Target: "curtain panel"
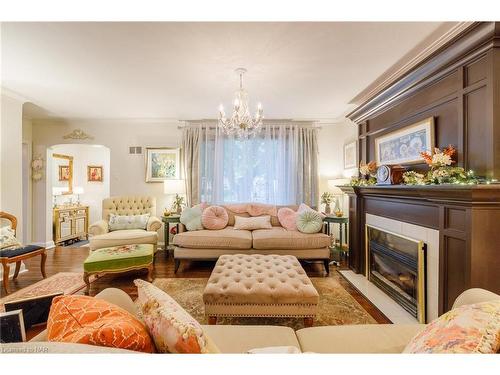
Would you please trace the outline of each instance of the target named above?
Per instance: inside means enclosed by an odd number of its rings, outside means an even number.
[[[215,204],[245,202],[259,202],[280,205],[305,203],[311,206],[316,206],[318,200],[317,129],[302,124],[286,123],[265,123],[262,130],[256,137],[243,140],[223,134],[215,122],[189,124],[183,130],[182,151],[187,185],[188,203],[195,204],[201,201]]]

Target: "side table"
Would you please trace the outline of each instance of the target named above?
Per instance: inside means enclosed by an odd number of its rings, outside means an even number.
[[[169,216],[162,216],[162,219],[161,219],[164,224],[164,249],[166,253],[167,258],[168,254],[170,242],[170,224],[176,224],[177,234],[179,231],[180,215],[171,215]]]
[[[344,256],[348,249],[347,241],[348,235],[348,225],[349,221],[348,217],[326,216],[323,220],[326,225],[325,228],[325,234],[330,235],[331,231],[330,224],[339,224],[339,242],[337,246],[336,242],[332,247],[331,245],[331,250],[338,251],[339,255],[339,261],[332,260],[331,264],[340,265],[341,255],[342,253]]]

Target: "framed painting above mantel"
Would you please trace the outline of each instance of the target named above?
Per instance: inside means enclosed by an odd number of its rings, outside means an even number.
[[[161,182],[168,179],[180,179],[180,148],[146,148],[146,182]]]
[[[423,163],[424,161],[420,154],[423,151],[432,151],[435,146],[435,140],[434,117],[429,117],[419,122],[381,136],[375,139],[375,158],[377,165],[410,164],[414,164]]]

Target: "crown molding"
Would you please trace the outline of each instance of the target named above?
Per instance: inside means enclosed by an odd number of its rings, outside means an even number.
[[[2,96],[6,96],[12,99],[14,99],[23,103],[31,101],[22,95],[5,87],[1,86],[0,87],[0,91]]]
[[[455,38],[461,34],[467,29],[477,22],[458,22],[453,26],[445,31],[439,28],[425,39],[393,65],[371,84],[350,101],[349,104],[360,105],[378,94],[405,75]]]

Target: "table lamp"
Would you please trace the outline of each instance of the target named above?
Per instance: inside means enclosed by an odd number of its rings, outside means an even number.
[[[67,191],[67,188],[63,187],[52,187],[53,203],[53,207],[56,208],[57,208],[57,197],[63,195],[64,192]]]
[[[184,197],[179,196],[186,193],[185,179],[169,179],[164,181],[164,194],[172,196],[176,196],[173,199],[172,206],[175,206],[177,214],[180,214],[182,210],[182,206],[184,203]]]
[[[342,191],[338,186],[346,185],[349,183],[349,179],[343,179],[339,178],[337,179],[332,179],[327,181],[329,190],[330,190],[335,197],[335,203],[334,212],[336,216],[341,217],[343,216],[343,211],[344,201],[343,203],[344,194]],[[342,204],[340,203],[340,199],[342,199]]]
[[[84,190],[83,187],[74,187],[73,192],[74,195],[77,195],[77,205],[80,205],[80,194],[84,194]]]

